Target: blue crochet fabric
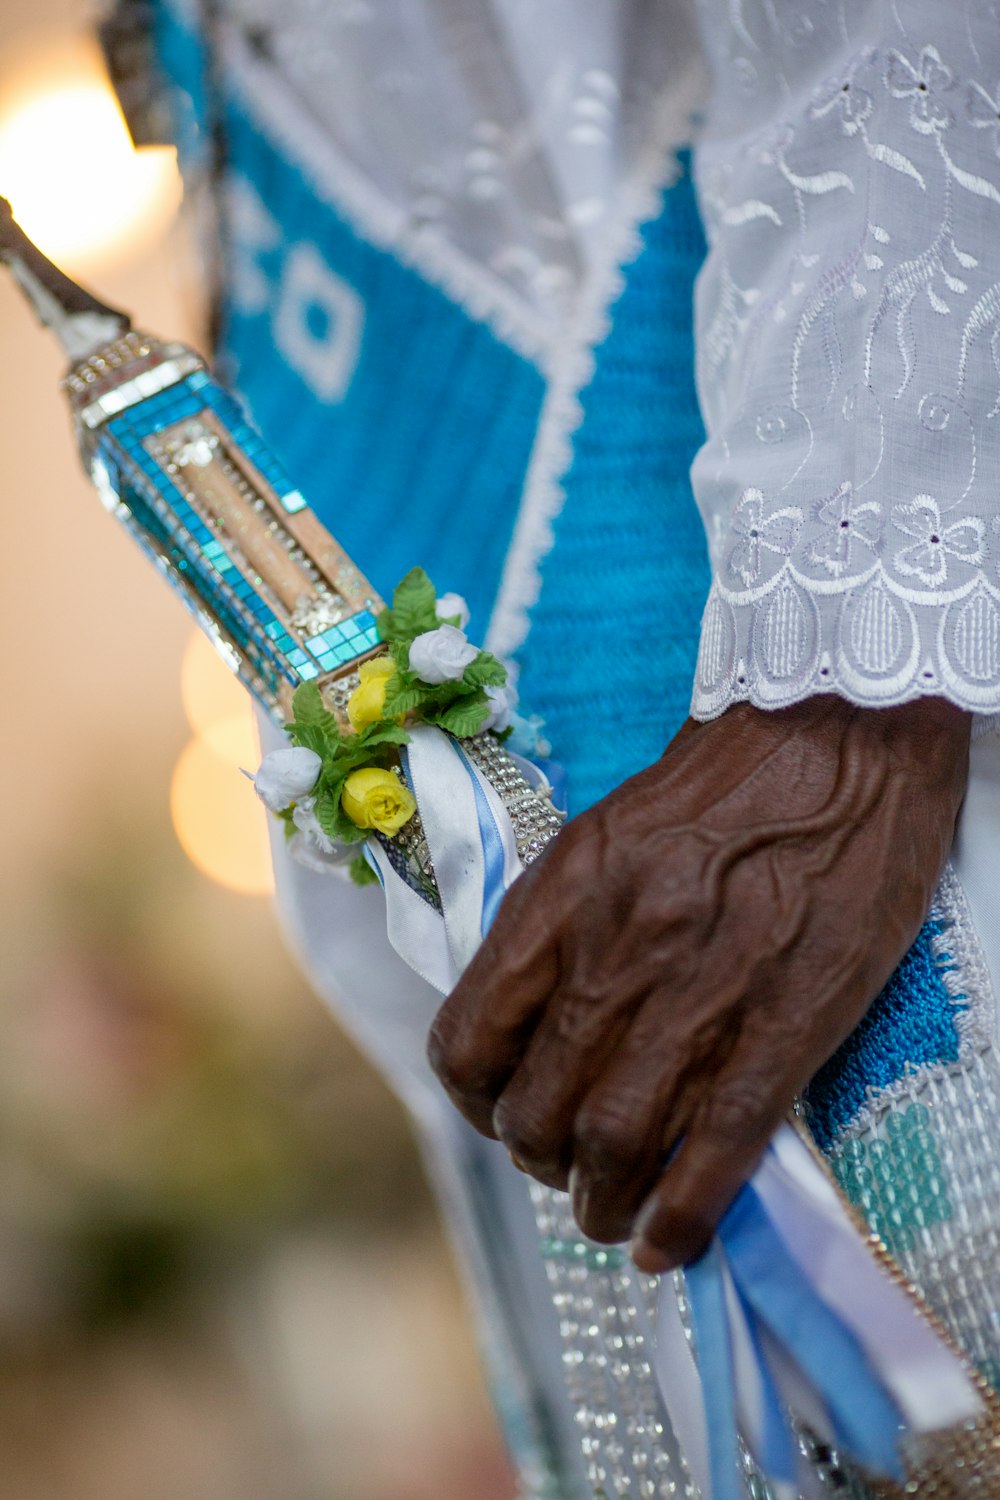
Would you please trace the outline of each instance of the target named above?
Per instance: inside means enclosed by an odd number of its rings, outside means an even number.
[[[612,328],[597,352],[596,372],[582,399],[584,415],[564,485],[565,503],[555,525],[555,546],[543,564],[543,586],[521,658],[521,702],[544,718],[555,758],[568,770],[570,811],[582,810],[656,758],[687,716],[701,614],[710,581],[704,534],[687,475],[704,434],[695,392],[693,361],[693,283],[706,249],[686,162],[683,175],[663,196],[661,213],[644,227],[642,252],[628,270],[625,288],[614,308]]]
[[[940,922],[928,922],[872,1007],[850,1037],[815,1076],[807,1092],[808,1123],[821,1149],[829,1150],[870,1100],[871,1092],[890,1086],[919,1067],[957,1061],[959,1053],[958,1014],[968,1008],[965,996],[950,994],[943,976],[955,967],[947,952],[935,952],[935,942],[943,930]]]
[[[229,169],[248,180],[281,224],[281,242],[271,250],[256,252],[255,267],[266,280],[268,298],[250,309],[236,297],[227,304],[222,345],[256,421],[320,517],[384,595],[419,560],[441,587],[463,593],[484,629],[508,548],[545,386],[540,372],[449,299],[385,251],[362,240],[333,209],[318,199],[297,168],[284,161],[234,104],[226,114]],[[272,332],[287,285],[289,247],[308,245],[355,295],[364,311],[360,348],[347,399],[324,404],[274,342]],[[302,314],[315,319],[318,342],[326,309],[317,303]],[[266,362],[259,351],[270,344]]]

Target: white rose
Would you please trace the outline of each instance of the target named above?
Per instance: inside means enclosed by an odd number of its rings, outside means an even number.
[[[516,698],[516,694],[510,685],[486,687],[485,693],[490,705],[490,711],[481,729],[494,731],[501,733],[509,727]]]
[[[291,803],[307,795],[313,790],[322,768],[322,758],[315,752],[305,747],[290,747],[272,751],[265,756],[253,780],[257,795],[272,812],[283,812]]]
[[[292,813],[292,820],[298,832],[289,840],[289,849],[296,861],[309,868],[324,871],[345,869],[359,851],[359,845],[345,843],[330,836],[324,831],[315,815],[315,798],[307,797],[298,802]]]
[[[469,643],[463,630],[444,623],[436,629],[418,635],[411,643],[409,653],[409,665],[421,680],[430,685],[437,685],[450,680],[460,680],[466,668],[478,655],[478,649]]]
[[[349,865],[359,850],[357,845],[336,844],[332,854],[324,854],[310,842],[305,834],[298,832],[291,837],[286,846],[291,857],[301,866],[317,873],[327,875],[334,875],[346,880],[350,879]]]
[[[436,600],[435,611],[438,618],[442,620],[448,620],[458,616],[459,627],[464,628],[468,623],[470,613],[465,599],[452,591],[441,596]]]

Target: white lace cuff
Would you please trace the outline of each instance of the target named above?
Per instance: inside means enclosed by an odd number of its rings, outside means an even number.
[[[762,708],[780,708],[821,692],[834,692],[863,706],[879,707],[909,701],[923,695],[943,696],[965,709],[980,713],[1000,713],[1000,610],[997,593],[981,577],[946,601],[938,595],[929,600],[899,587],[877,563],[861,579],[853,578],[843,590],[817,590],[816,582],[801,578],[791,564],[780,570],[763,591],[750,597],[714,584],[705,611],[691,714],[700,720],[715,717],[736,701],[748,701]],[[930,550],[943,544],[933,532],[924,545]]]
[[[708,31],[715,85],[707,129],[697,153],[697,180],[711,245],[697,292],[698,380],[708,436],[691,476],[707,530],[715,580],[705,616],[692,712],[707,719],[740,699],[773,709],[825,690],[874,707],[937,694],[980,714],[1000,711],[1000,37],[992,7],[964,0],[943,11],[937,0],[857,0],[849,26],[837,7],[770,0],[750,28]]]

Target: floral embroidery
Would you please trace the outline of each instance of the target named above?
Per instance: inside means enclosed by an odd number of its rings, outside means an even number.
[[[944,65],[936,48],[932,46],[924,46],[916,66],[912,65],[902,53],[894,50],[889,53],[887,81],[891,93],[898,98],[911,98],[910,121],[913,128],[923,134],[932,134],[951,125],[953,114],[946,95],[951,90],[954,80],[951,70]]]
[[[850,568],[857,545],[874,551],[881,533],[881,509],[877,502],[870,500],[862,502],[855,497],[850,481],[842,484],[819,504],[816,511],[817,520],[824,526],[824,533],[807,548],[806,555],[809,562],[822,568],[833,577],[842,577]]]
[[[733,518],[732,527],[742,539],[732,550],[729,560],[729,569],[747,585],[754,583],[760,575],[762,549],[780,556],[790,553],[797,537],[802,516],[801,510],[793,507],[784,507],[768,514],[764,513],[764,496],[760,490],[751,488],[743,492]]]
[[[897,552],[893,563],[900,573],[917,577],[930,588],[944,584],[947,576],[949,556],[970,565],[983,562],[985,530],[983,521],[977,517],[964,518],[943,527],[938,503],[930,495],[918,495],[913,502],[894,507],[892,517],[894,524],[902,531],[918,539],[915,543]]]
[[[691,471],[717,563],[693,705],[696,716],[709,717],[742,697],[771,708],[831,689],[861,703],[888,704],[935,692],[975,711],[1000,712],[1000,576],[995,475],[1000,468],[1000,273],[994,247],[1000,240],[1000,104],[995,23],[980,0],[961,0],[947,17],[933,0],[864,0],[865,44],[852,50],[835,8],[807,7],[815,28],[801,48],[787,40],[803,0],[740,0],[748,36],[717,49],[716,90],[696,162],[711,247],[698,292],[699,379],[708,438]],[[771,66],[769,88],[739,94],[733,74],[740,50]],[[761,420],[779,407],[797,418],[780,445],[759,441]],[[706,30],[722,27],[713,0],[701,0]],[[724,496],[743,496],[731,514]]]
[[[829,80],[816,91],[810,111],[813,118],[820,118],[831,113],[839,114],[843,131],[848,135],[854,135],[863,129],[874,108],[874,99],[870,91],[857,83],[856,79],[859,63],[846,76]]]
[[[1000,98],[1000,83],[996,86],[993,97],[977,82],[971,82],[967,93],[966,110],[969,121],[976,129],[989,131],[992,137],[993,152],[1000,158]]]

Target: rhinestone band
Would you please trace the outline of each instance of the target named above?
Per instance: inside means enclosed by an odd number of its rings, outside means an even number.
[[[531,785],[495,735],[486,732],[463,742],[464,748],[497,791],[509,813],[514,829],[519,857],[526,866],[534,861],[562,826],[563,819],[551,802],[551,798]]]

